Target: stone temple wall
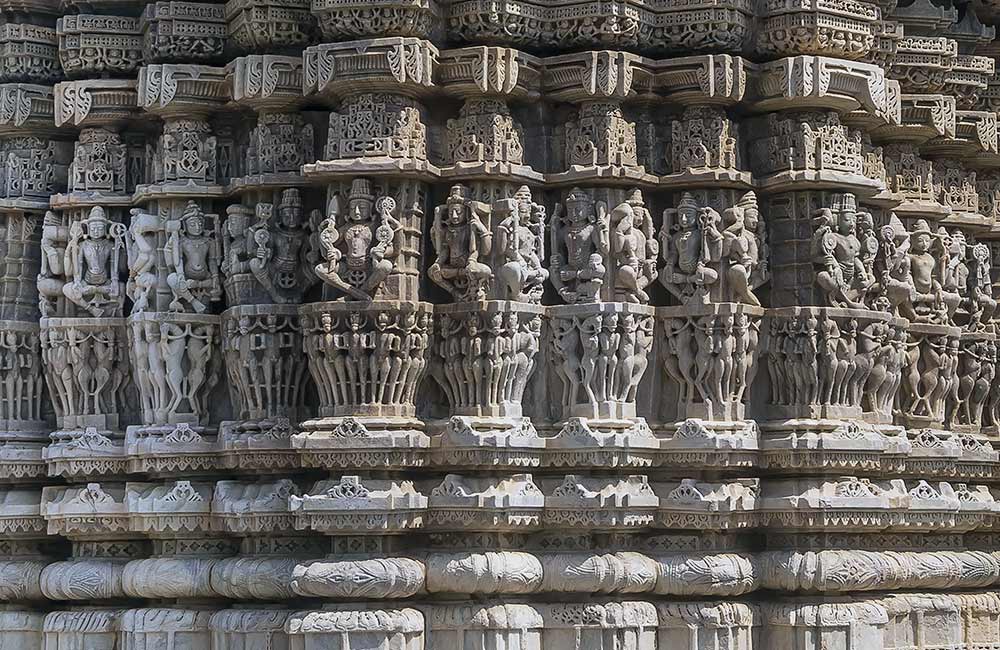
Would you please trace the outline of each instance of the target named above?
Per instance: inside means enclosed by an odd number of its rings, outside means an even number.
[[[231,0],[226,3],[124,0],[0,0],[0,648],[22,650],[995,650],[1000,647],[1000,181],[998,0]]]

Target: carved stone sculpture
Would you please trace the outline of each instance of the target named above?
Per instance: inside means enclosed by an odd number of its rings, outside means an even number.
[[[320,224],[319,239],[323,261],[315,267],[315,274],[329,286],[353,300],[370,300],[386,291],[384,285],[393,270],[395,260],[402,252],[402,224],[395,214],[400,209],[393,197],[385,196],[376,201],[369,182],[364,179],[355,179],[346,196],[335,195],[331,201],[329,217]]]
[[[0,6],[0,491],[0,649],[73,650],[995,650],[1000,647],[1000,312],[1000,82],[995,63],[1000,0],[503,0],[163,0],[132,6],[117,0],[25,0]]]

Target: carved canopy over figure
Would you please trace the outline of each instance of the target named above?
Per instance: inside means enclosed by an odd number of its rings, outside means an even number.
[[[651,216],[644,203],[641,191],[633,190],[627,199],[612,210],[610,221],[610,241],[612,265],[614,269],[614,283],[615,299],[644,304],[650,301],[645,289],[657,276],[656,265],[659,253],[659,245],[655,237]]]
[[[561,297],[569,304],[599,301],[610,252],[610,239],[607,206],[601,201],[596,202],[579,188],[573,188],[567,196],[563,204],[556,204],[550,233],[552,254],[550,261],[551,281]]]
[[[437,253],[436,259],[429,269],[428,274],[433,281],[447,290],[454,299],[461,301],[486,300],[489,283],[493,278],[493,270],[481,260],[487,260],[492,248],[492,234],[490,226],[491,209],[486,203],[466,199],[466,189],[460,185],[454,185],[445,205],[436,207],[431,234],[432,242]]]
[[[67,281],[63,287],[63,292],[67,299],[86,310],[94,317],[121,316],[124,293],[119,277],[119,270],[123,261],[121,254],[125,246],[125,225],[109,221],[102,206],[94,206],[86,219],[71,226],[69,240],[67,244],[65,265]]]
[[[515,193],[513,198],[498,201],[492,209],[500,220],[497,230],[495,246],[500,256],[501,266],[497,270],[498,295],[502,299],[536,303],[540,302],[544,288],[543,284],[549,278],[549,270],[542,267],[544,249],[545,207],[533,202],[530,188],[522,185]]]
[[[190,201],[183,211],[180,220],[167,221],[168,238],[165,249],[165,256],[168,269],[167,282],[174,296],[169,306],[169,311],[183,311],[185,301],[199,314],[208,310],[208,303],[222,299],[222,290],[219,269],[221,253],[218,242],[211,227],[206,229],[207,217],[195,201]]]
[[[842,194],[835,200],[833,208],[822,208],[816,211],[813,220],[814,229],[812,243],[813,262],[816,269],[816,281],[823,294],[826,306],[856,308],[865,308],[864,299],[875,283],[871,268],[865,262],[874,259],[878,244],[877,239],[866,237],[864,249],[858,234],[859,217],[869,224],[872,215],[857,212],[855,196],[851,194]]]
[[[315,266],[315,272],[326,284],[346,294],[345,298],[368,302],[381,293],[385,281],[395,268],[403,243],[402,223],[396,218],[396,202],[392,197],[382,196],[376,201],[368,179],[355,179],[346,198],[337,193],[330,202],[330,216],[320,224],[319,240],[323,261]]]
[[[659,276],[662,284],[684,304],[707,304],[710,300],[712,288],[720,279],[719,267],[724,249],[724,235],[719,229],[722,217],[711,207],[700,207],[689,192],[684,192],[677,208],[664,210],[664,221],[659,236],[662,245],[661,250],[666,263]]]
[[[302,218],[302,204],[299,189],[291,188],[284,191],[278,209],[278,218],[274,219],[272,206],[268,203],[257,204],[257,219],[248,232],[248,240],[253,242],[253,256],[249,262],[249,270],[277,304],[298,303],[303,293],[314,281],[312,269],[308,267],[304,253],[309,241],[308,229]]]

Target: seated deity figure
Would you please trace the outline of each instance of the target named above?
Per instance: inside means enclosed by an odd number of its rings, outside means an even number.
[[[900,305],[900,314],[912,322],[923,323],[943,323],[947,321],[948,307],[944,300],[942,283],[944,260],[931,252],[935,238],[926,220],[921,219],[916,221],[910,232],[910,247],[906,260],[906,272],[912,280],[914,291],[911,298]]]
[[[383,284],[393,270],[403,244],[403,231],[401,222],[394,216],[396,202],[392,197],[382,196],[376,201],[368,179],[355,179],[347,196],[335,195],[330,203],[330,216],[319,225],[319,244],[323,260],[314,267],[318,277],[328,285],[346,294],[342,299],[370,301],[383,290]]]
[[[544,282],[549,278],[549,271],[542,267],[544,249],[545,207],[533,202],[530,189],[523,185],[515,193],[512,199],[499,200],[492,209],[501,220],[497,228],[495,245],[502,258],[502,265],[497,271],[498,294],[501,299],[538,303],[544,290]]]
[[[221,281],[219,273],[220,253],[218,242],[206,225],[206,216],[196,202],[190,201],[185,208],[179,220],[172,220],[167,223],[168,238],[165,251],[167,265],[170,271],[165,279],[174,296],[169,306],[169,311],[182,311],[185,301],[198,313],[204,313],[208,308],[208,303],[221,299],[222,295]]]
[[[278,209],[278,218],[274,220],[270,204],[258,204],[258,209],[264,207],[255,224],[250,228],[249,237],[254,243],[254,256],[249,262],[250,271],[277,304],[300,302],[302,293],[310,284],[311,275],[304,265],[302,252],[310,236],[302,218],[302,204],[299,189],[291,188],[284,191]]]
[[[75,223],[71,227],[65,255],[66,281],[62,290],[68,300],[86,310],[94,317],[120,316],[125,294],[118,274],[123,262],[121,255],[125,247],[125,225],[111,222],[106,216],[103,207],[95,206],[85,220]]]
[[[966,287],[968,310],[970,318],[969,327],[973,329],[983,329],[990,325],[997,310],[998,303],[992,296],[992,285],[990,267],[990,254],[989,247],[982,243],[976,243],[971,248],[971,257]]]
[[[718,282],[720,277],[718,267],[723,254],[724,237],[719,228],[721,216],[711,207],[700,207],[691,194],[686,191],[682,196],[677,208],[664,210],[664,221],[660,232],[661,250],[666,263],[659,276],[661,283],[684,304],[706,304],[710,301],[712,286]]]
[[[817,210],[813,218],[814,231],[812,243],[813,258],[816,269],[816,281],[825,296],[829,307],[865,308],[864,299],[875,283],[870,269],[865,266],[862,243],[857,234],[858,215],[854,195],[844,194],[837,209],[823,208]],[[865,240],[872,242],[872,246],[878,245],[876,240]]]
[[[485,300],[493,272],[489,265],[481,261],[488,258],[492,248],[492,235],[489,225],[491,210],[487,204],[466,199],[466,189],[460,185],[454,185],[444,205],[436,207],[431,236],[437,255],[427,274],[437,284],[447,290],[455,300],[464,301]]]
[[[572,304],[598,301],[607,269],[606,265],[610,251],[608,218],[606,205],[602,202],[596,202],[579,188],[572,188],[563,204],[557,204],[553,217],[553,224],[550,231],[552,253],[550,262],[551,280],[557,291],[566,302]]]
[[[625,201],[613,209],[611,215],[610,243],[613,265],[616,269],[614,274],[616,299],[643,304],[648,303],[649,297],[645,289],[657,276],[656,264],[659,251],[659,245],[655,238],[651,216],[646,208],[640,190],[634,190]]]

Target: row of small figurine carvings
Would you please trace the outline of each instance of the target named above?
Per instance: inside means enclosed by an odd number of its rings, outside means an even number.
[[[1000,641],[999,598],[993,591],[951,595],[919,593],[889,595],[856,600],[797,599],[757,603],[738,601],[672,602],[593,599],[581,603],[433,603],[381,608],[373,604],[331,605],[322,610],[258,609],[111,608],[43,613],[11,608],[0,615],[0,630],[18,649],[35,650],[44,647],[119,647],[126,650],[160,647],[171,650],[288,649],[389,648],[403,650],[503,648],[510,650],[665,650],[708,647],[732,650],[774,650],[817,646],[834,650],[891,650],[939,648],[991,648]],[[909,640],[926,638],[938,645],[913,645]]]

